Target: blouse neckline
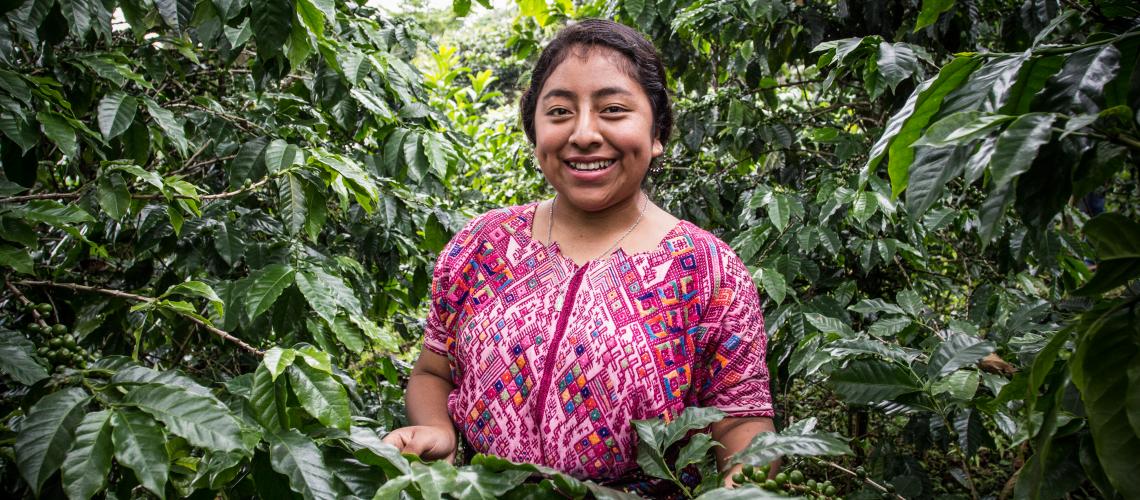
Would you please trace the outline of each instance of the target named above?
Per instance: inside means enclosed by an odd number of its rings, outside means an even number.
[[[683,234],[683,226],[691,223],[681,218],[657,243],[653,248],[646,250],[629,254],[619,245],[615,250],[608,255],[587,261],[581,264],[562,254],[559,244],[555,240],[546,245],[533,236],[533,225],[537,208],[541,200],[525,205],[521,214],[526,220],[524,231],[527,245],[535,245],[542,248],[551,256],[555,256],[568,265],[570,269],[575,269],[588,266],[598,262],[609,261],[620,252],[626,259],[645,258],[663,252],[667,252],[666,242],[680,234]]]

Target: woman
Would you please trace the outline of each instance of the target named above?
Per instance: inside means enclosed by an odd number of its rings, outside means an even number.
[[[652,161],[661,155],[673,123],[663,66],[653,46],[635,30],[609,21],[587,20],[563,29],[542,53],[520,105],[523,124],[543,174],[556,193],[552,200],[491,211],[472,220],[444,249],[435,267],[425,343],[406,390],[409,426],[392,431],[384,440],[427,459],[454,459],[458,441],[456,426],[476,451],[557,468],[582,478],[617,479],[636,473],[636,434],[629,421],[660,417],[670,421],[687,406],[715,406],[730,416],[712,427],[720,466],[759,432],[772,430],[772,407],[764,358],[766,339],[756,289],[744,264],[715,236],[666,212],[651,201],[640,188]]]

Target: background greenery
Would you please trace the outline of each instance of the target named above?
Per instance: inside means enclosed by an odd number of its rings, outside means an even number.
[[[0,7],[0,278],[0,483],[7,497],[469,497],[624,496],[545,468],[481,456],[458,467],[403,457],[378,439],[403,421],[402,386],[418,348],[432,261],[447,240],[473,213],[547,196],[517,125],[515,100],[541,44],[569,19],[613,17],[650,35],[663,54],[675,92],[678,126],[651,192],[668,210],[722,236],[751,268],[764,296],[779,434],[761,436],[736,460],[746,463],[746,489],[718,490],[706,435],[680,439],[720,417],[714,410],[691,410],[672,424],[639,421],[639,463],[646,472],[678,483],[685,467],[704,470],[706,481],[684,495],[730,496],[1047,498],[1140,497],[1140,319],[1135,278],[1140,272],[1140,129],[1140,10],[1127,1],[989,0],[701,0],[521,1],[501,8],[459,0],[445,10],[423,5],[397,15],[340,0],[25,0]],[[760,465],[786,454],[785,474],[768,477]]]

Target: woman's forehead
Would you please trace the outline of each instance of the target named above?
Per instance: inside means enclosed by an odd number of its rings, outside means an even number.
[[[626,56],[611,48],[603,46],[575,46],[567,49],[565,57],[552,68],[545,81],[539,97],[543,98],[555,88],[568,85],[604,88],[622,88],[629,87],[626,91],[634,93],[642,90],[632,69],[633,64]],[[599,75],[598,71],[605,71],[609,67],[615,69],[623,78],[611,74]],[[571,69],[565,66],[569,63],[578,66],[576,74],[570,73]],[[580,73],[583,69],[587,72],[584,79]],[[605,92],[611,94],[616,92]]]

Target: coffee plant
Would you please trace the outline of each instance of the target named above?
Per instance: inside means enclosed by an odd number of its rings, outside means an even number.
[[[1140,8],[1119,0],[753,0],[519,0],[508,8],[457,0],[446,10],[398,15],[344,0],[13,0],[0,6],[0,409],[0,479],[8,497],[525,498],[627,498],[633,494],[536,466],[478,454],[459,464],[420,461],[380,442],[386,430],[403,425],[403,385],[418,349],[433,261],[452,233],[480,211],[548,196],[515,118],[518,92],[543,41],[568,20],[608,16],[637,28],[655,40],[670,74],[679,126],[648,189],[671,212],[717,233],[749,264],[764,301],[779,432],[760,435],[720,474],[710,451],[719,446],[704,429],[724,416],[715,409],[691,408],[671,422],[635,421],[641,472],[674,484],[686,498],[1140,497],[1140,289],[1140,114]]]

